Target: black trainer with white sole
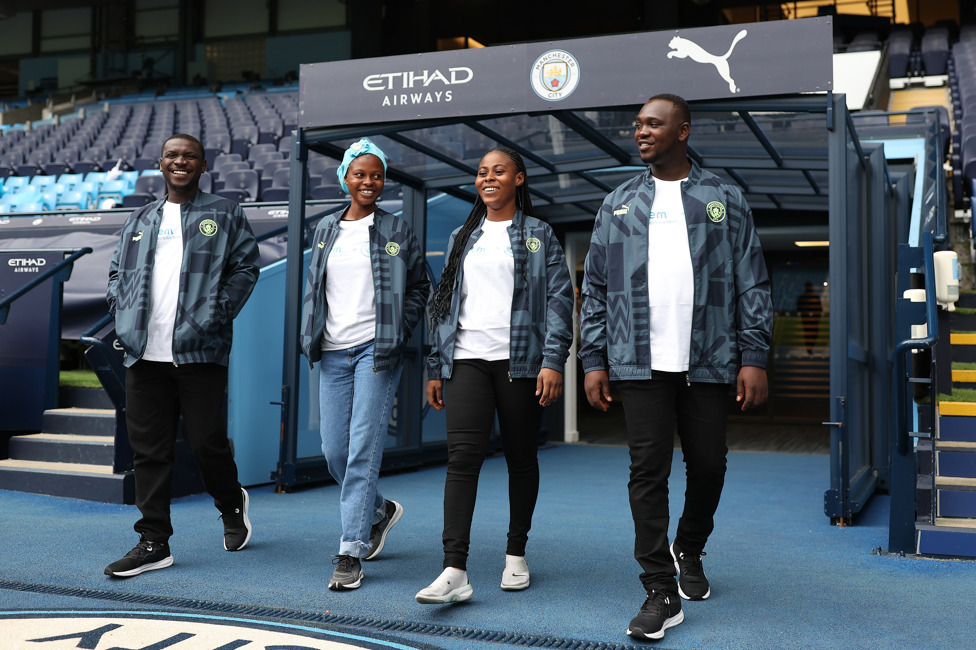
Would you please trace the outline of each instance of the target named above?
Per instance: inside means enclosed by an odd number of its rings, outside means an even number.
[[[103,572],[107,575],[120,578],[132,577],[147,571],[162,569],[173,565],[174,561],[167,544],[143,540],[121,559],[107,566]]]
[[[710,595],[710,585],[703,569],[702,557],[707,554],[703,551],[696,553],[685,550],[676,541],[671,544],[670,549],[678,575],[678,594],[686,600],[699,601],[707,599]]]
[[[684,616],[681,606],[680,599],[671,594],[655,590],[650,592],[636,617],[631,620],[627,630],[627,635],[637,639],[646,640],[657,640],[663,638],[666,630],[683,622]]]
[[[249,495],[245,489],[241,487],[242,501],[240,506],[223,512],[221,516],[224,527],[224,548],[228,551],[237,551],[243,549],[251,539],[252,528],[249,518]]]

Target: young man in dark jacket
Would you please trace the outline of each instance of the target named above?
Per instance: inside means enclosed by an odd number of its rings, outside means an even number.
[[[629,494],[636,535],[635,556],[643,570],[640,578],[649,596],[626,632],[640,639],[657,639],[684,619],[679,598],[704,601],[711,592],[701,561],[723,487],[726,468],[726,399],[730,384],[735,384],[743,410],[761,405],[767,398],[766,357],[771,337],[772,312],[768,276],[750,212],[739,188],[704,170],[686,156],[691,119],[688,104],[676,95],[657,95],[641,108],[634,126],[639,155],[650,168],[608,194],[596,218],[583,277],[580,350],[587,398],[592,406],[606,412],[611,403],[610,380],[623,402],[631,459]],[[676,425],[687,470],[686,504],[672,545],[667,539],[669,520],[668,485]]]
[[[116,323],[116,335],[125,352],[126,380],[126,421],[134,458],[136,504],[143,515],[134,526],[141,540],[127,555],[105,568],[107,576],[128,577],[174,564],[168,541],[173,532],[169,515],[175,441],[179,416],[183,416],[183,434],[196,460],[206,486],[223,518],[225,550],[240,551],[251,538],[247,493],[240,485],[226,429],[224,405],[233,322],[250,295],[258,276],[258,246],[239,204],[199,190],[199,180],[206,167],[202,144],[192,136],[178,133],[164,142],[159,166],[167,185],[167,196],[134,211],[125,224],[110,266],[107,300]]]

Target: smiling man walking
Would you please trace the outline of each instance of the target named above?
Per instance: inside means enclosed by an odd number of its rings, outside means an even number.
[[[228,551],[241,550],[251,537],[247,492],[241,487],[226,430],[225,397],[233,321],[249,297],[258,276],[258,246],[239,204],[199,190],[199,180],[206,167],[202,144],[193,136],[178,133],[164,142],[159,166],[167,185],[167,196],[134,211],[125,223],[110,268],[107,298],[119,341],[125,351],[126,381],[126,423],[134,457],[136,503],[142,515],[134,527],[141,540],[127,555],[105,568],[107,576],[128,577],[174,564],[168,541],[172,533],[170,506],[175,442],[179,417],[183,416],[183,434],[224,523],[223,546]]]
[[[593,407],[605,411],[611,406],[610,381],[622,399],[631,457],[629,495],[635,530],[635,557],[643,570],[640,578],[648,596],[626,633],[639,639],[661,639],[666,629],[684,621],[679,595],[688,600],[706,600],[712,592],[701,562],[722,491],[726,469],[726,422],[729,386],[735,383],[742,410],[761,405],[767,398],[766,357],[771,336],[772,312],[768,276],[750,211],[738,187],[701,168],[687,156],[691,117],[687,101],[675,95],[656,95],[642,107],[635,121],[635,141],[646,170],[608,194],[596,218],[583,274],[580,353],[587,399]],[[668,489],[675,429],[680,437],[687,475],[684,510],[672,545],[668,545],[669,510]]]

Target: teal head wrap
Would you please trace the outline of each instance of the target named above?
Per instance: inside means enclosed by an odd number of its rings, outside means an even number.
[[[381,149],[370,140],[364,137],[357,142],[352,144],[345,152],[341,163],[337,170],[338,179],[343,191],[348,192],[348,187],[344,179],[349,166],[356,157],[366,154],[372,154],[379,158],[384,167],[384,173],[386,172],[387,164],[385,157]]]

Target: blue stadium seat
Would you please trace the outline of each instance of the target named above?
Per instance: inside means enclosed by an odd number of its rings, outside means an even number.
[[[345,199],[346,195],[338,184],[326,184],[311,188],[308,192],[308,198],[313,199]]]
[[[261,201],[287,201],[289,198],[289,188],[285,187],[269,187],[266,189],[262,190]]]
[[[214,192],[219,196],[230,199],[239,203],[245,202],[247,196],[246,192],[242,190],[234,188],[222,189]]]
[[[15,212],[20,213],[39,213],[48,211],[42,202],[22,202],[15,205]]]
[[[15,211],[17,200],[15,194],[7,194],[0,198],[0,213],[11,213]]]
[[[70,186],[84,181],[84,174],[78,173],[67,173],[59,176],[58,179],[58,183]]]
[[[52,175],[34,175],[30,181],[30,185],[37,187],[49,185],[53,184],[57,181],[57,177]]]
[[[72,163],[72,168],[75,172],[85,174],[95,171],[101,171],[101,167],[100,163],[94,160],[84,159],[86,160],[80,160]]]
[[[222,179],[224,182],[224,190],[236,189],[245,192],[246,196],[243,201],[256,201],[259,196],[260,179],[256,171],[250,169],[230,170],[222,174]]]
[[[87,193],[76,191],[69,191],[60,196],[56,205],[57,209],[88,209],[89,205],[89,197]]]
[[[203,172],[200,177],[199,182],[199,190],[210,193],[213,189],[214,180],[213,175],[209,172]]]
[[[123,179],[107,180],[101,184],[95,203],[96,207],[105,207],[105,201],[111,201],[117,205],[121,204],[124,196],[130,192],[127,180]]]
[[[161,175],[142,175],[136,181],[134,192],[148,194],[158,198],[164,196],[167,192],[165,180]]]
[[[125,171],[121,173],[120,179],[124,179],[127,183],[129,187],[129,192],[134,191],[135,182],[139,175],[139,171]]]
[[[10,176],[5,180],[4,185],[5,193],[12,193],[23,187],[28,185],[30,180],[28,177],[20,176]]]
[[[95,183],[99,186],[106,180],[107,172],[101,171],[92,171],[85,174],[84,182],[88,182]]]
[[[149,204],[156,200],[154,196],[150,194],[138,192],[134,192],[123,197],[122,203],[122,207],[130,207],[134,208]]]

